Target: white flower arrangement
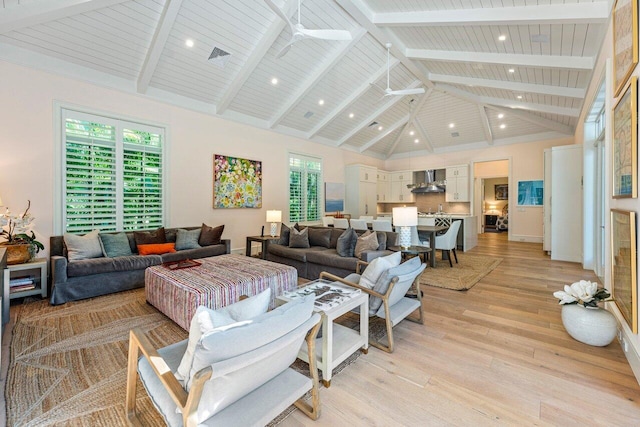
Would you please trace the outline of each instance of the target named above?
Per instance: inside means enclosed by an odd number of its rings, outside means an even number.
[[[597,304],[601,301],[606,300],[610,297],[610,293],[605,288],[598,288],[598,283],[584,280],[580,280],[579,282],[564,286],[564,291],[557,291],[553,293],[554,297],[558,298],[561,305],[568,304],[579,304],[585,307],[597,307]]]
[[[12,214],[8,208],[6,210],[3,214],[0,214],[0,237],[4,237],[7,241],[2,244],[28,244],[32,246],[35,253],[39,252],[40,250],[44,249],[42,243],[36,240],[35,234],[32,230],[30,235],[26,233],[31,230],[31,224],[35,218],[29,213],[30,207],[30,201],[29,199],[27,208],[22,214],[16,215]]]

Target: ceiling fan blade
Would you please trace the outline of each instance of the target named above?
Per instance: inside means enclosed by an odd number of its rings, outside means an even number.
[[[293,39],[291,41],[280,50],[276,56],[276,58],[280,58],[284,56],[289,51],[291,47],[296,41],[297,40]]]
[[[275,13],[283,20],[287,23],[293,35],[294,31],[294,26],[287,15],[278,7],[273,2],[272,0],[264,0],[268,7]]]
[[[297,28],[297,31],[304,35],[306,37],[317,39],[339,41],[347,41],[352,40],[352,36],[350,32],[346,30],[319,29],[313,29]]]
[[[416,89],[412,89],[394,90],[386,91],[385,96],[394,95],[398,95],[402,96],[407,95],[414,95],[426,93],[424,88],[414,88]]]

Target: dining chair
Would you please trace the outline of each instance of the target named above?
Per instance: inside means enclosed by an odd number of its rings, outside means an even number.
[[[382,231],[391,232],[393,231],[391,223],[391,221],[386,219],[382,220],[380,219],[376,219],[378,220],[372,220],[372,229],[375,231]]]
[[[349,228],[349,220],[345,218],[334,218],[334,223],[333,221],[334,227],[334,228],[345,229]]]
[[[367,221],[363,219],[351,219],[350,222],[351,227],[355,230],[368,230],[368,228]]]
[[[326,227],[333,226],[334,224],[334,217],[330,216],[323,216],[322,219],[323,226]]]
[[[359,219],[364,220],[370,222],[373,220],[373,216],[365,216],[367,215],[363,216],[361,215],[359,218]]]
[[[435,238],[435,250],[441,250],[444,257],[444,252],[447,251],[449,258],[450,267],[453,267],[451,259],[451,252],[452,250],[457,264],[458,263],[456,251],[457,239],[458,232],[460,227],[461,221],[454,221],[449,228],[446,233]]]

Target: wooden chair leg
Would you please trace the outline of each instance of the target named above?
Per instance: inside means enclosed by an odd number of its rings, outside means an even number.
[[[454,247],[453,252],[455,259],[456,263],[458,263],[457,255],[456,251],[456,247],[455,249]]]
[[[309,357],[309,368],[313,384],[311,392],[311,404],[305,402],[302,397],[293,404],[306,415],[313,420],[317,420],[320,414],[319,382],[315,357]],[[322,323],[320,320],[308,333],[306,337],[306,341],[309,355],[315,355],[315,340]]]
[[[386,346],[381,343],[377,341],[370,341],[369,344],[379,349],[392,354],[394,345],[393,338],[393,334],[392,330],[393,326],[390,319],[391,319],[390,308],[386,299],[384,299],[383,302],[385,310],[385,320],[387,332],[387,336],[389,344],[390,345]]]
[[[451,269],[453,267],[452,262],[451,255],[451,251],[449,250],[447,250],[448,258],[450,265]]]

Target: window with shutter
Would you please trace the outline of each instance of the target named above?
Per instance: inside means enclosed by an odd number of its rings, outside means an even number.
[[[85,233],[95,229],[102,231],[153,229],[163,225],[165,212],[164,201],[164,129],[147,125],[87,114],[82,112],[62,109],[63,138],[61,195],[63,200],[60,218],[62,232]]]
[[[304,222],[319,221],[322,215],[322,206],[321,202],[322,194],[322,163],[321,159],[297,154],[290,153],[289,158],[289,220],[292,222]]]

